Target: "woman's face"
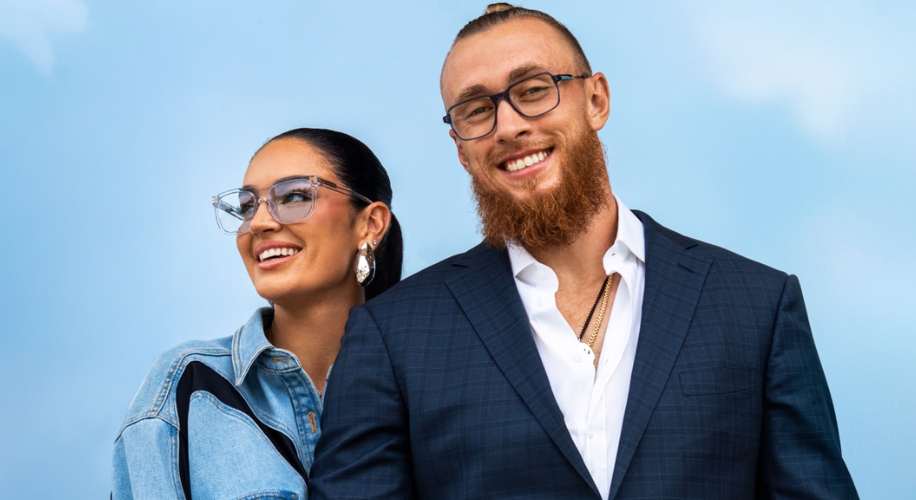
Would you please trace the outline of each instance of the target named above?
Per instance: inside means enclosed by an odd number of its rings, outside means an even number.
[[[250,226],[250,231],[237,236],[237,247],[258,294],[264,298],[280,305],[301,303],[304,299],[314,299],[325,293],[334,295],[358,293],[359,287],[355,280],[354,269],[356,252],[362,242],[358,233],[355,212],[348,196],[329,189],[318,188],[314,210],[307,219],[287,224],[277,223],[268,211],[266,202],[259,205]],[[339,184],[338,178],[326,161],[313,146],[295,139],[280,139],[267,144],[251,161],[244,177],[244,186],[254,186],[257,198],[266,197],[270,187],[280,179],[292,176],[316,175]],[[261,259],[262,254],[268,249],[279,249],[286,254]]]

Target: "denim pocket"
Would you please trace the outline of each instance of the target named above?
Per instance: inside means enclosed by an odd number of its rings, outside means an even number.
[[[683,394],[687,396],[697,396],[736,393],[748,390],[753,387],[756,370],[755,365],[732,365],[728,366],[696,369],[679,373],[679,379]]]

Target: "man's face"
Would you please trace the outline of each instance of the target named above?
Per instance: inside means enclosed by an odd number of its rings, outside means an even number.
[[[609,113],[609,97],[605,77],[599,73],[588,79],[559,82],[560,103],[557,108],[542,116],[531,118],[520,116],[504,99],[499,102],[496,127],[489,135],[470,141],[463,141],[450,131],[458,149],[459,160],[478,183],[509,193],[517,200],[555,189],[563,179],[563,170],[569,168],[570,146],[581,143],[583,134],[593,133],[603,127]],[[453,48],[444,66],[441,82],[441,92],[446,108],[469,98],[497,93],[525,77],[546,71],[555,74],[579,74],[582,70],[578,67],[573,49],[557,31],[544,22],[536,19],[516,19],[460,41]],[[517,170],[517,162],[528,158],[533,160],[531,165]]]

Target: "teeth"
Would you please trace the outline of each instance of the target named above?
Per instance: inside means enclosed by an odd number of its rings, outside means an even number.
[[[543,152],[536,153],[514,161],[508,162],[505,169],[510,172],[515,172],[544,160],[548,156],[547,152],[541,151]]]
[[[272,248],[265,251],[258,255],[259,261],[263,262],[264,261],[273,257],[280,256],[291,256],[296,254],[300,251],[294,248],[284,247],[279,248]]]

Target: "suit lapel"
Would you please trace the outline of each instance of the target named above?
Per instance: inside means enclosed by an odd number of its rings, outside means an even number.
[[[609,498],[613,499],[616,495],[655,407],[667,382],[694,314],[711,261],[692,255],[689,250],[697,243],[662,227],[645,214],[633,211],[644,223],[646,247],[646,273],[642,317],[637,349]]]
[[[597,489],[578,451],[569,434],[562,414],[553,395],[530,329],[529,322],[516,287],[506,252],[488,248],[481,244],[468,252],[452,265],[468,268],[451,274],[446,283],[448,287],[496,363],[515,390],[566,458],[598,495]]]

